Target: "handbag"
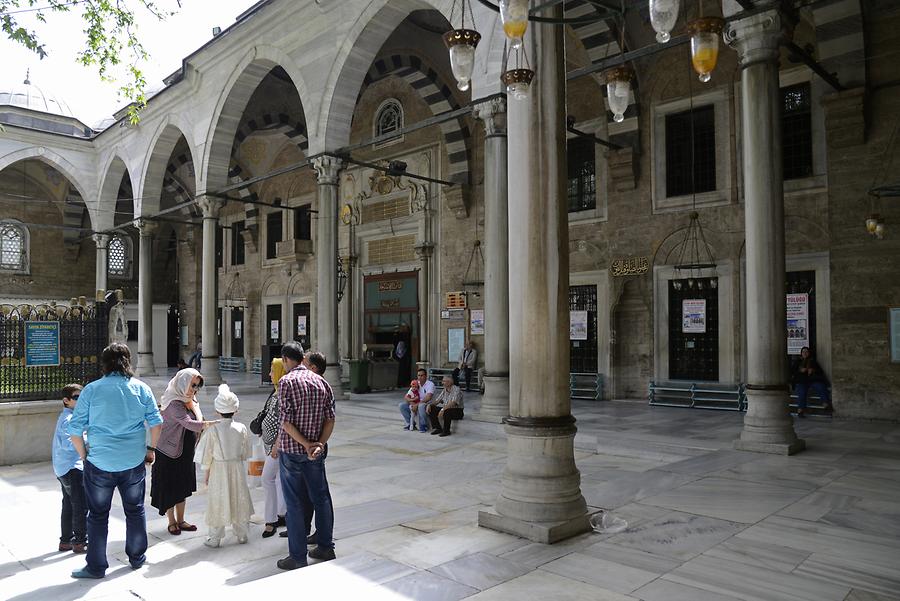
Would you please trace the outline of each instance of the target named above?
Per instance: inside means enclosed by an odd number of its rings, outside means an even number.
[[[249,424],[249,428],[252,433],[258,436],[262,434],[262,424],[267,412],[270,403],[274,395],[274,392],[270,394],[263,408]]]

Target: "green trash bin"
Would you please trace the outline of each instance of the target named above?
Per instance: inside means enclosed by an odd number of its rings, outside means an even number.
[[[369,360],[350,360],[350,383],[351,391],[358,394],[368,392],[369,388],[368,380],[369,364]]]

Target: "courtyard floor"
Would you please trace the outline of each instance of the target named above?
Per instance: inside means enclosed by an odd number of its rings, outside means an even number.
[[[49,462],[0,467],[0,599],[26,600],[117,599],[172,601],[191,598],[275,598],[288,592],[299,598],[382,600],[563,600],[726,601],[737,600],[881,601],[900,597],[900,425],[810,418],[796,424],[809,449],[791,458],[733,451],[732,442],[741,430],[741,414],[657,407],[635,402],[574,402],[579,431],[575,441],[584,497],[593,511],[603,507],[628,522],[628,529],[616,534],[590,533],[550,546],[476,527],[477,512],[494,504],[505,463],[506,443],[501,425],[464,420],[452,437],[443,438],[404,431],[397,407],[400,394],[360,394],[340,403],[327,466],[335,510],[336,560],[285,573],[274,562],[287,554],[286,538],[261,539],[262,517],[255,518],[249,544],[239,546],[231,534],[217,550],[203,546],[205,489],[188,499],[187,520],[201,525],[199,532],[170,536],[165,521],[147,504],[150,545],[146,567],[132,572],[124,553],[124,519],[117,495],[111,515],[109,542],[110,568],[102,581],[75,581],[68,574],[85,563],[83,557],[57,551],[60,492]],[[243,403],[238,419],[248,423],[261,407],[268,391],[257,386],[258,376],[230,377]],[[261,487],[251,491],[258,516],[264,507]],[[164,390],[165,378],[147,379],[158,395]],[[211,414],[211,390],[205,390],[204,411]],[[467,412],[477,408],[477,398],[467,398]]]

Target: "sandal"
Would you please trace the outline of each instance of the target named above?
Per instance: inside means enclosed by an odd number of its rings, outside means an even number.
[[[194,525],[190,524],[185,521],[181,521],[178,525],[181,531],[187,531],[192,532],[197,530],[198,529],[196,525]]]
[[[267,538],[271,537],[275,535],[277,531],[277,522],[270,523],[266,523],[266,527],[262,533],[262,538]]]
[[[180,535],[181,533],[181,529],[178,524],[169,524],[167,528],[168,532],[172,535]]]

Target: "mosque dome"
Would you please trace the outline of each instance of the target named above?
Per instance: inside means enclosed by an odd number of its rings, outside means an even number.
[[[51,93],[45,91],[31,83],[28,74],[23,83],[7,87],[0,88],[0,105],[7,105],[69,117],[75,117],[65,101]]]

